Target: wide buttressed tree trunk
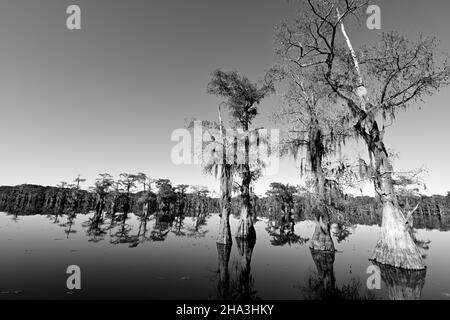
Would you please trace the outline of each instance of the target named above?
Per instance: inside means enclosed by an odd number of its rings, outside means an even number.
[[[375,176],[374,180],[376,193],[380,196],[382,204],[382,222],[379,239],[376,245],[375,250],[371,259],[377,263],[405,269],[416,270],[421,270],[426,268],[420,251],[417,247],[409,231],[407,218],[400,208],[397,199],[393,184],[392,173],[392,168],[387,151],[384,145],[382,135],[378,129],[377,123],[373,120],[371,132],[365,137],[368,141],[369,151],[373,156],[375,163]]]
[[[216,242],[219,244],[231,244],[232,242],[230,225],[229,218],[231,211],[231,199],[232,177],[232,166],[228,164],[221,164],[221,175],[220,179],[221,187],[221,214],[220,219],[219,232],[218,237]]]

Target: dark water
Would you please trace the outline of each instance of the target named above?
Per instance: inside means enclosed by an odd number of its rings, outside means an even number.
[[[295,226],[295,234],[283,235],[268,228],[269,221],[261,218],[255,225],[258,240],[253,244],[233,242],[231,249],[215,244],[219,219],[215,213],[203,219],[188,217],[168,223],[153,216],[146,222],[131,213],[125,223],[119,220],[112,223],[109,218],[99,225],[89,223],[91,215],[79,215],[75,217],[25,216],[16,217],[0,213],[0,299],[60,298],[67,299],[85,298],[156,299],[336,299],[450,299],[450,257],[448,249],[450,242],[450,232],[431,230],[417,230],[416,239],[426,242],[423,251],[428,268],[426,273],[411,273],[388,269],[381,269],[382,282],[381,289],[368,290],[366,285],[367,269],[371,264],[368,260],[376,243],[379,227],[375,226],[356,225],[341,234],[350,233],[344,241],[334,236],[337,253],[333,255],[313,255],[309,249],[307,239],[312,236],[314,224],[309,221],[298,222]],[[69,291],[66,286],[66,270],[69,265],[78,265],[81,269],[81,290]],[[231,216],[232,233],[236,230],[237,220]]]

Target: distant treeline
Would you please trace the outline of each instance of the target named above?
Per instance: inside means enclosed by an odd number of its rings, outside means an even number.
[[[97,199],[97,193],[75,188],[62,188],[47,186],[47,187],[36,185],[22,185],[13,187],[7,186],[0,186],[0,211],[22,215],[47,214],[59,214],[78,213],[85,214],[95,210]],[[170,204],[170,211],[180,212],[180,203],[183,203],[183,213],[187,215],[194,215],[200,212],[218,212],[219,204],[218,199],[214,199],[200,193],[177,194],[175,191]],[[127,195],[123,194],[117,196],[110,193],[107,197],[105,210],[110,211],[113,203],[119,211],[127,199]],[[143,191],[129,194],[130,205],[131,211],[139,215],[142,210],[142,203],[138,200],[142,197]],[[158,198],[155,193],[155,199],[152,205],[152,211],[156,211],[160,209],[162,203],[158,203]]]
[[[398,199],[400,207],[407,211],[410,210],[418,204],[418,207],[414,215],[414,226],[421,228],[434,228],[442,226],[445,230],[450,229],[450,210],[450,192],[445,196],[440,195],[413,197],[415,196],[399,196]],[[356,224],[361,224],[370,225],[381,224],[381,214],[382,206],[381,201],[373,197],[365,196],[353,196],[347,195],[344,200],[340,204],[341,209],[336,211],[332,218],[333,222],[338,223],[343,223],[351,225]],[[298,196],[293,196],[294,204],[293,209],[295,218],[299,220],[315,220],[309,205],[309,201],[306,197]],[[255,205],[259,216],[269,217],[276,214],[281,210],[280,203],[275,201],[269,197],[259,198]]]
[[[59,214],[78,213],[85,214],[95,210],[97,199],[96,193],[74,188],[64,188],[34,185],[22,185],[18,186],[0,186],[0,211],[21,215],[46,214]],[[381,223],[381,204],[376,198],[365,196],[347,196],[342,203],[342,210],[333,216],[334,221],[349,224],[365,224],[372,225]],[[415,227],[426,227],[430,219],[438,221],[445,220],[450,216],[450,193],[446,196],[437,195],[416,197],[399,197],[400,206],[406,209],[419,205],[414,216]],[[173,196],[170,201],[168,210],[175,215],[182,213],[187,216],[195,216],[199,213],[207,213],[219,212],[219,199],[208,196],[206,192],[180,193],[174,192]],[[252,196],[254,215],[259,217],[278,218],[282,209],[282,203],[271,197],[260,197]],[[308,205],[308,198],[296,195],[293,199],[292,213],[296,220],[314,219]],[[130,211],[138,215],[142,212],[142,204],[139,200],[142,196],[142,191],[130,194]],[[121,207],[126,200],[126,196],[119,196],[107,195],[105,210],[110,210],[113,202],[120,212]],[[239,215],[240,201],[237,197],[232,200],[233,214]],[[157,212],[162,206],[155,192],[155,199],[150,211]]]

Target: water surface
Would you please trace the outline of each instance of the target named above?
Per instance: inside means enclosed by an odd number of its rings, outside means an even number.
[[[294,234],[284,234],[269,228],[270,222],[266,219],[259,219],[256,223],[257,241],[253,244],[239,243],[234,239],[231,249],[215,245],[215,239],[218,232],[219,218],[215,213],[204,218],[188,217],[168,222],[154,216],[146,221],[132,214],[123,222],[119,217],[114,221],[108,218],[98,225],[92,223],[90,215],[64,216],[60,217],[40,215],[28,216],[14,216],[0,213],[0,299],[74,299],[78,298],[95,299],[266,299],[450,299],[450,256],[448,252],[450,233],[445,231],[418,229],[415,237],[424,243],[422,250],[428,268],[425,274],[382,270],[381,290],[368,290],[366,286],[367,268],[372,264],[369,260],[378,236],[379,226],[356,225],[346,229],[348,237],[333,235],[337,251],[335,255],[313,255],[309,249],[307,240],[313,235],[314,225],[311,221],[296,222]],[[67,277],[66,270],[69,265],[78,265],[81,269],[82,290],[69,291],[66,286]],[[237,219],[231,216],[232,233],[237,229]],[[335,234],[338,226],[333,226]]]

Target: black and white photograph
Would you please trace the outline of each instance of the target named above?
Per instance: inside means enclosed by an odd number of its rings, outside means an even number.
[[[167,315],[182,319],[272,316],[283,308],[275,301],[364,301],[411,300],[450,300],[450,0],[0,0],[0,300],[117,300],[178,301],[166,309]]]

